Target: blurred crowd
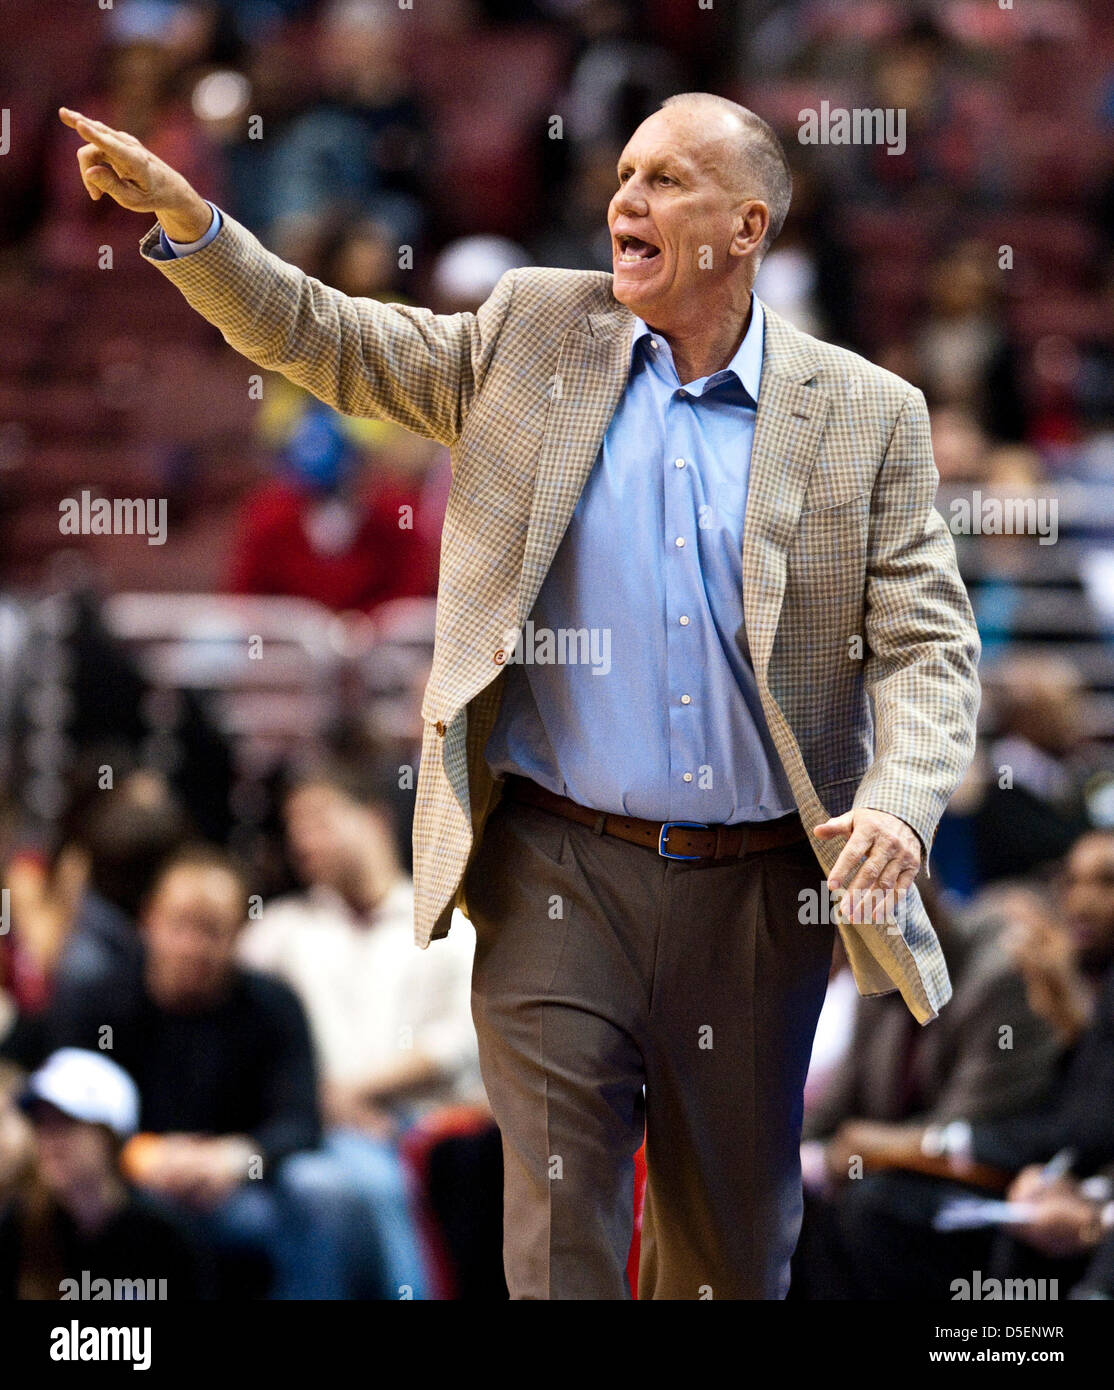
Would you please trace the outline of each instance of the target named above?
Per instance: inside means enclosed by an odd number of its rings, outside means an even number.
[[[410,942],[409,828],[450,467],[446,451],[382,423],[346,419],[237,357],[137,255],[144,221],[83,194],[59,103],[133,132],[278,253],[346,293],[474,312],[506,269],[530,263],[609,270],[605,217],[619,151],[634,126],[671,92],[708,88],[743,101],[780,130],[794,171],[794,203],[783,234],[760,270],[758,294],[799,327],[867,354],[926,392],[946,518],[991,498],[1050,507],[1055,535],[952,525],[985,646],[977,758],[940,825],[924,895],[948,958],[956,994],[939,1020],[921,1031],[896,997],[861,1001],[837,951],[806,1094],[805,1215],[791,1298],[950,1298],[971,1279],[1057,1279],[1061,1297],[1114,1297],[1114,233],[1114,26],[1103,0],[1003,7],[889,0],[780,0],[697,9],[684,0],[442,0],[408,10],[385,0],[120,0],[71,12],[0,0],[10,148],[0,158],[0,313],[20,330],[0,335],[0,861],[0,1296],[56,1297],[71,1279],[165,1280],[172,1297],[501,1298],[501,1156],[479,1076],[468,1002],[473,934],[464,918],[422,954]],[[59,503],[81,494],[167,499],[166,545],[131,536],[60,536]],[[801,144],[799,114],[820,105],[905,111],[906,148]]]

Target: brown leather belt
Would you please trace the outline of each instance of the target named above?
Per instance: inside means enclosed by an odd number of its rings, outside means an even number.
[[[540,786],[529,779],[511,775],[505,779],[504,797],[531,805],[589,827],[598,833],[607,834],[650,849],[668,859],[713,861],[738,859],[789,845],[807,838],[798,813],[794,812],[773,821],[723,825],[710,825],[678,821],[662,823],[622,815],[597,812]]]

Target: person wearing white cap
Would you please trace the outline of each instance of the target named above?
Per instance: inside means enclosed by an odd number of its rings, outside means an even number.
[[[35,1148],[35,1183],[0,1215],[0,1298],[197,1298],[201,1289],[198,1255],[175,1218],[125,1183],[119,1168],[120,1150],[139,1125],[139,1093],[130,1075],[103,1053],[68,1047],[53,1052],[27,1082],[17,1101],[30,1120]]]
[[[72,1120],[107,1127],[121,1143],[135,1133],[138,1125],[139,1097],[135,1083],[126,1071],[102,1053],[69,1047],[56,1050],[30,1078],[21,1098],[22,1107],[30,1111],[36,1100],[44,1101]]]

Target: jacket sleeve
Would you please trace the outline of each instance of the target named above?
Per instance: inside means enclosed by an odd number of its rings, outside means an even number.
[[[932,456],[928,414],[922,392],[912,388],[903,403],[874,486],[871,505],[866,595],[864,683],[874,712],[875,759],[858,787],[853,806],[888,811],[912,826],[923,844],[925,873],[938,819],[973,758],[980,693],[977,666],[981,645],[947,525],[933,505],[939,478]]]
[[[177,286],[191,306],[219,329],[227,343],[259,366],[280,372],[343,414],[389,420],[419,435],[450,446],[459,438],[467,411],[481,383],[513,295],[514,271],[507,271],[479,312],[438,315],[427,309],[344,295],[275,256],[236,220],[223,213],[222,227],[211,243],[183,258],[168,257],[160,242],[161,227],[156,223],[140,242],[141,254]]]

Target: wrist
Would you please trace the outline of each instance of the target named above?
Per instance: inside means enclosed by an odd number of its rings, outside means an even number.
[[[214,214],[209,204],[191,189],[191,196],[183,205],[156,210],[156,216],[165,235],[171,241],[183,244],[189,244],[202,238],[211,226]]]

